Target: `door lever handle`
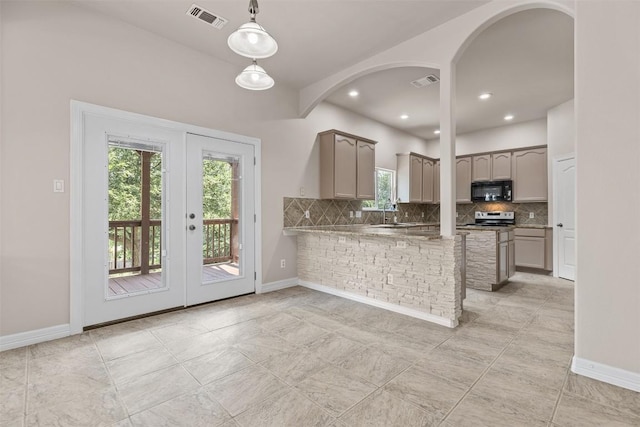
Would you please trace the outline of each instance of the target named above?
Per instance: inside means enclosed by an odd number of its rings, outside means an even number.
[[[563,227],[563,224],[562,223],[558,223],[557,226],[558,227]]]
[[[196,226],[192,224],[193,225],[189,225],[189,230],[193,231],[194,230],[196,229]]]

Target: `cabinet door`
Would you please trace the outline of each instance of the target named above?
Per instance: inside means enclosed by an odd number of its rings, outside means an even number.
[[[423,158],[415,156],[410,156],[410,183],[409,196],[410,202],[422,202],[422,175],[423,169],[422,162]]]
[[[515,236],[515,257],[516,265],[518,266],[543,269],[545,268],[545,239],[542,237],[529,237]]]
[[[508,276],[511,277],[515,274],[516,269],[515,268],[516,264],[515,263],[515,241],[511,239],[508,243]]]
[[[375,145],[373,144],[361,141],[357,141],[357,182],[356,180],[357,191],[356,195],[358,199],[373,200],[375,199]]]
[[[422,202],[427,203],[433,203],[434,198],[433,191],[434,162],[431,160],[423,159],[422,166]]]
[[[497,278],[497,284],[502,283],[508,279],[508,272],[509,268],[508,263],[508,242],[501,242],[499,246],[497,273],[498,277]]]
[[[505,153],[500,153],[492,154],[491,166],[492,172],[491,174],[492,180],[511,180],[511,155],[510,151]]]
[[[335,137],[334,180],[335,198],[345,198],[356,199],[356,140],[345,136],[337,135]]]
[[[472,169],[471,164],[472,160],[471,157],[464,157],[456,160],[456,202],[461,203],[466,203],[471,202],[471,171]]]
[[[546,148],[525,150],[513,152],[512,163],[514,202],[528,202],[547,201],[548,197],[547,192],[547,152]]]
[[[489,154],[483,155],[473,156],[473,160],[472,177],[473,182],[482,181],[491,181],[491,155]]]
[[[434,203],[440,203],[440,161],[436,161],[434,166],[433,187],[433,195],[434,193],[433,199]]]

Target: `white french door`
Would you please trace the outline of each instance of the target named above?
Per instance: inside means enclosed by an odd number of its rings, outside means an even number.
[[[172,130],[104,116],[87,115],[84,128],[82,198],[83,219],[82,234],[83,244],[84,326],[102,323],[184,305],[184,265],[182,261],[184,252],[183,205],[181,199],[185,186],[183,174],[184,163],[183,134]],[[121,193],[121,188],[134,187],[116,209],[124,209],[140,196],[139,180],[126,158],[142,157],[147,152],[156,156],[160,177],[158,187],[159,195],[155,234],[160,235],[154,251],[160,268],[146,275],[130,274],[138,268],[142,257],[140,241],[142,222],[136,213],[142,208],[132,208],[134,214],[112,217],[112,211],[120,194],[114,194],[114,181],[121,178],[124,182],[116,192]]]
[[[254,186],[254,146],[200,135],[187,134],[187,141],[187,260],[187,306],[254,292],[254,262],[255,239],[253,231],[255,225]]]
[[[556,251],[557,273],[559,277],[575,281],[576,255],[575,201],[576,181],[576,166],[574,157],[568,157],[554,160],[554,200],[555,222],[554,227],[556,246]]]
[[[255,250],[254,194],[255,186],[254,145],[189,134],[182,130],[119,117],[87,113],[83,117],[81,190],[81,226],[74,227],[81,235],[80,275],[83,295],[82,326],[89,326],[167,309],[211,301],[254,292]]]

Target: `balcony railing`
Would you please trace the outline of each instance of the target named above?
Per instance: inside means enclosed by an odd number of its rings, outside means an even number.
[[[149,242],[148,247],[147,260],[142,259],[142,220],[133,220],[131,221],[109,221],[109,274],[116,274],[132,272],[141,272],[161,268],[161,220],[150,220],[148,238]],[[203,265],[232,261],[237,261],[237,219],[209,219],[203,221]]]

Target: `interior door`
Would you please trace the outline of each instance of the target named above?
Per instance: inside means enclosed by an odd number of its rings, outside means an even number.
[[[575,205],[576,173],[575,158],[571,157],[572,158],[560,159],[555,162],[555,188],[554,203],[556,215],[555,233],[557,241],[557,256],[558,276],[570,280],[575,280],[576,257],[575,246],[576,237],[575,220]]]
[[[84,127],[82,181],[82,219],[84,316],[83,326],[93,325],[184,305],[184,269],[182,261],[185,251],[183,234],[184,208],[180,196],[184,191],[184,138],[182,133],[157,126],[146,125],[127,120],[87,114]],[[142,193],[146,193],[147,203],[141,203]]]
[[[187,169],[186,186],[187,216],[186,224],[187,264],[187,306],[255,292],[255,264],[254,147],[250,145],[192,134],[188,134],[186,147]]]

